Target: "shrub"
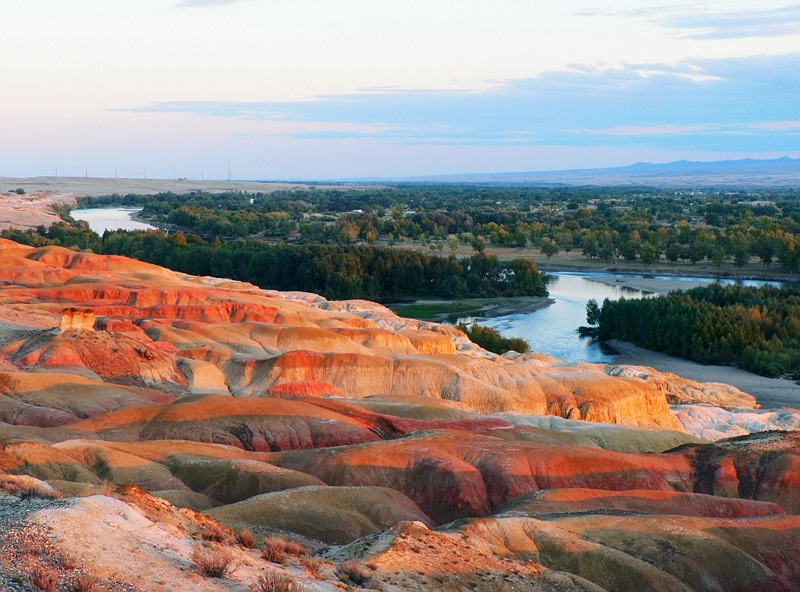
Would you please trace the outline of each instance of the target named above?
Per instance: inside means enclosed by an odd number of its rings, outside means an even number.
[[[225,542],[227,538],[224,528],[217,524],[213,523],[208,523],[202,527],[200,535],[203,540],[221,543]]]
[[[260,578],[253,589],[257,592],[305,592],[305,586],[288,577],[274,572],[270,572]]]
[[[26,489],[20,490],[19,495],[20,499],[48,499],[50,500],[61,499],[65,496],[59,492],[40,488],[32,488],[30,489]]]
[[[55,592],[58,588],[58,571],[51,565],[43,563],[39,563],[33,567],[30,573],[32,584],[40,590],[47,592]]]
[[[93,576],[86,574],[80,574],[72,581],[71,588],[72,592],[94,592],[98,584],[98,580]]]
[[[305,555],[300,558],[301,563],[306,570],[311,574],[318,577],[324,565],[324,562],[318,558],[309,555]]]
[[[284,563],[287,558],[287,553],[285,548],[286,544],[285,538],[277,537],[265,537],[262,550],[262,558],[273,563]]]
[[[365,588],[375,589],[379,584],[371,575],[366,567],[359,563],[352,561],[348,561],[340,564],[336,569],[335,574],[338,579],[345,584]]]
[[[296,542],[290,541],[286,541],[284,544],[284,549],[287,554],[298,557],[305,556],[310,554],[310,550],[302,544]]]
[[[233,557],[226,549],[216,548],[197,547],[192,554],[192,559],[201,574],[207,577],[221,578],[234,569]]]
[[[520,353],[525,353],[530,351],[530,346],[524,339],[518,338],[505,338],[497,331],[489,327],[480,326],[474,322],[469,328],[462,322],[457,324],[457,329],[463,331],[472,342],[491,352],[503,355],[506,351],[516,351]]]
[[[256,540],[254,535],[250,530],[246,528],[237,533],[236,538],[237,543],[246,548],[251,549],[255,546]]]

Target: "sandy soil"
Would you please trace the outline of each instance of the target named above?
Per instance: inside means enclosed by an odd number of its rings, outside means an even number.
[[[628,342],[612,340],[608,344],[621,353],[614,360],[613,364],[623,364],[648,366],[663,372],[671,372],[699,382],[718,382],[730,384],[756,397],[762,408],[771,409],[786,407],[800,409],[800,386],[791,380],[767,378],[740,369],[725,366],[703,365],[638,347]]]

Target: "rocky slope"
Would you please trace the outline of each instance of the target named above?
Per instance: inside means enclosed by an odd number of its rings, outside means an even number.
[[[643,367],[567,364],[542,355],[496,356],[478,348],[452,327],[399,318],[382,306],[362,301],[331,302],[310,293],[279,293],[220,279],[191,277],[129,259],[0,241],[0,481],[3,530],[0,579],[10,591],[34,585],[33,568],[52,571],[57,582],[50,589],[68,589],[87,573],[109,590],[248,590],[266,576],[294,578],[310,590],[335,589],[334,582],[387,589],[652,590],[790,590],[800,586],[800,437],[797,432],[750,433],[757,411],[754,398],[728,385],[698,383]],[[280,533],[317,551],[318,559],[289,554],[282,565],[236,542],[235,531],[247,528],[260,536]],[[239,568],[222,578],[203,577],[197,549],[226,557]],[[779,421],[797,429],[791,410],[762,420],[762,429]],[[41,540],[39,551],[23,554],[20,541]],[[729,423],[711,426],[702,413],[730,418]],[[735,424],[740,437],[711,443],[729,432]]]

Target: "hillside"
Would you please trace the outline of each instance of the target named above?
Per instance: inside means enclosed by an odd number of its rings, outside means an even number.
[[[791,590],[800,584],[800,432],[766,432],[774,427],[800,428],[800,414],[790,410],[758,411],[754,397],[726,385],[696,382],[642,367],[569,364],[538,354],[496,356],[479,348],[453,327],[396,317],[388,308],[366,301],[329,301],[312,293],[281,293],[223,279],[190,276],[126,258],[0,241],[0,580],[6,590],[76,590],[83,580],[102,590],[252,590],[262,577],[291,578],[308,590],[335,590],[342,585],[383,590]],[[237,567],[218,579],[202,574],[203,552]],[[288,541],[261,551],[263,537],[274,534]],[[256,534],[256,550],[249,544],[243,528]]]

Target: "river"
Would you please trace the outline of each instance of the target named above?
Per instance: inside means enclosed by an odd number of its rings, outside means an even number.
[[[586,325],[586,304],[589,299],[595,299],[600,305],[604,299],[616,300],[621,297],[638,298],[651,293],[616,284],[629,282],[634,284],[637,278],[642,278],[657,291],[677,289],[683,284],[688,288],[717,281],[712,278],[704,278],[580,272],[551,272],[548,290],[555,302],[548,307],[529,313],[490,318],[478,319],[481,324],[494,328],[507,337],[521,337],[529,342],[533,351],[547,354],[569,362],[581,361],[603,363],[610,363],[616,354],[614,350],[592,339],[579,336],[576,330],[581,325]],[[740,283],[746,285],[760,286],[768,283],[779,286],[785,285],[779,282],[718,280],[722,283]],[[664,288],[656,287],[662,283]]]
[[[143,230],[154,229],[154,227],[146,223],[135,220],[131,217],[142,210],[139,208],[133,208],[114,207],[110,208],[101,208],[75,209],[70,212],[71,216],[76,220],[86,221],[94,232],[102,236],[106,230],[112,231],[120,229],[123,230]]]

